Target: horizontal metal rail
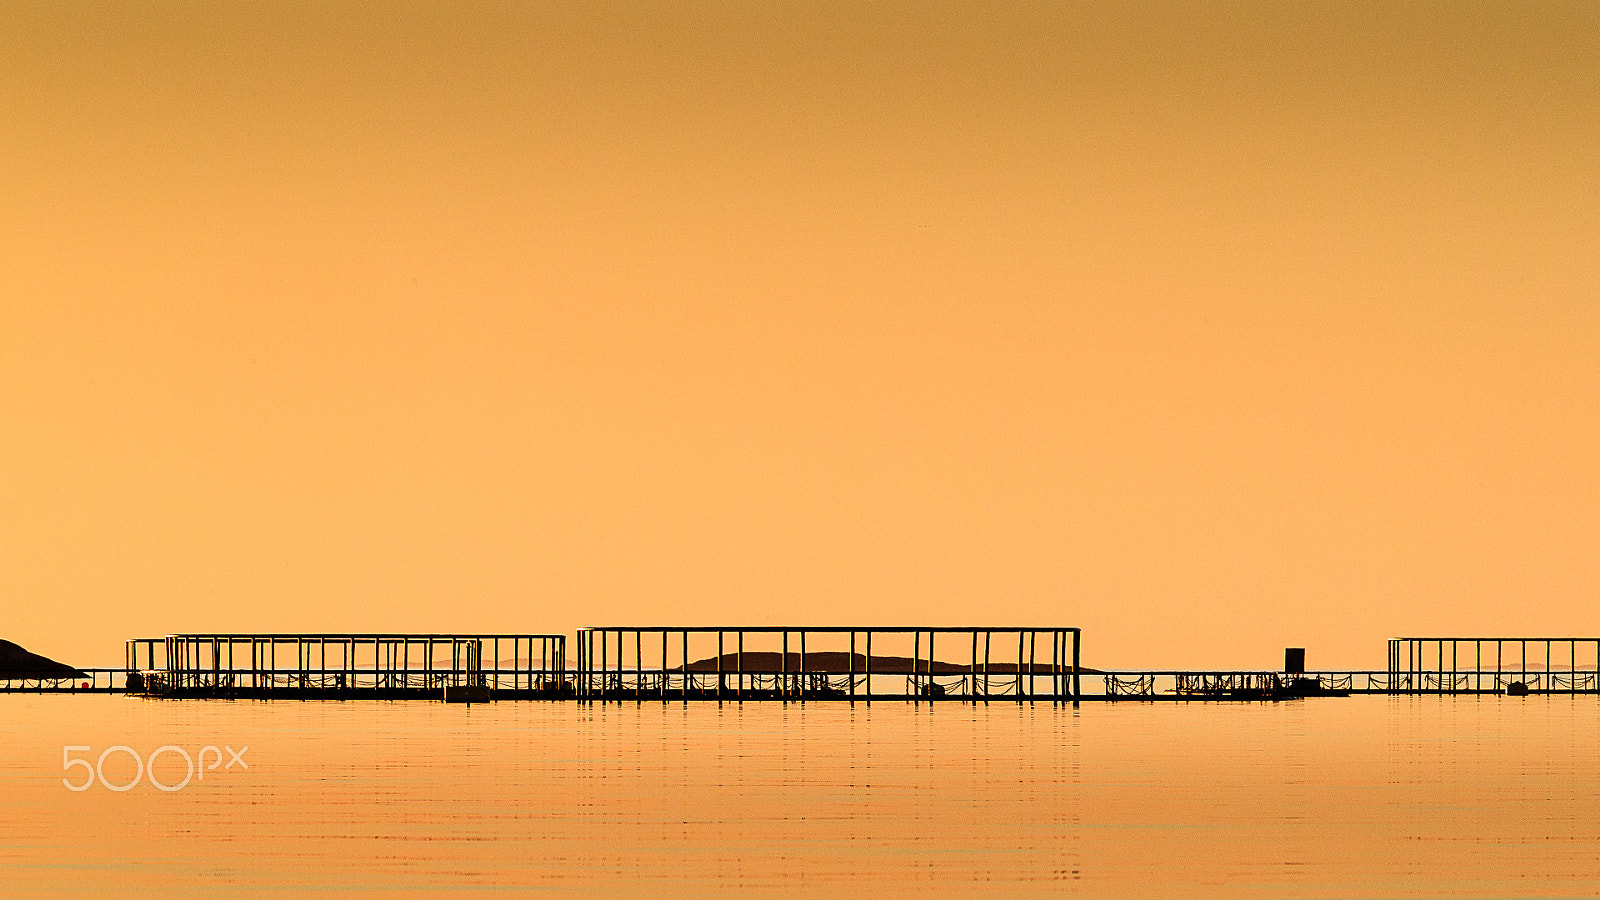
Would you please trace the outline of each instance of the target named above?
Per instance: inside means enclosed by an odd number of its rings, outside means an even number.
[[[22,673],[10,674],[0,673],[0,693],[125,693],[128,670],[124,668],[83,668],[78,670],[83,675],[63,676]]]

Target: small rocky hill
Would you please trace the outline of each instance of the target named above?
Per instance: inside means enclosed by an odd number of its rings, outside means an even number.
[[[28,651],[16,644],[8,641],[0,640],[0,678],[69,678],[86,677],[86,673],[74,668]]]
[[[818,651],[805,654],[803,668],[801,654],[791,651],[785,656],[779,652],[745,651],[741,660],[739,654],[729,653],[688,663],[688,671],[698,673],[717,672],[732,673],[740,669],[748,673],[774,673],[785,671],[792,673],[863,674],[869,669],[867,656],[859,653],[853,654],[842,652]],[[926,673],[930,665],[927,660],[873,654],[870,669],[874,675]],[[991,662],[988,666],[935,661],[931,663],[932,674],[939,675],[988,672],[993,675],[1016,673],[1019,667],[1017,662]],[[1051,674],[1055,671],[1049,663],[1032,662],[1021,665],[1023,673],[1044,676]],[[1099,669],[1079,668],[1080,673],[1098,673]],[[1063,665],[1061,671],[1072,672],[1071,665]],[[680,665],[669,670],[674,672],[685,671]]]

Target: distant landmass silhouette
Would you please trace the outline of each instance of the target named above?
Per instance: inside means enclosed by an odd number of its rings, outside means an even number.
[[[810,673],[847,674],[853,671],[857,674],[866,674],[868,657],[861,653],[852,654],[845,652],[809,652],[804,655],[805,671]],[[794,674],[801,671],[801,654],[794,652],[787,653],[787,666],[782,652],[747,651],[742,654],[742,669],[746,672],[772,672],[787,671]],[[928,660],[914,660],[908,657],[872,655],[870,668],[873,674],[925,674],[929,668]],[[702,659],[667,670],[675,672],[714,673],[718,671],[718,661],[723,673],[729,673],[740,667],[739,654],[727,653],[721,656]],[[982,663],[976,666],[934,660],[931,665],[932,675],[948,675],[981,673],[986,670]],[[992,675],[1015,674],[1018,670],[1017,662],[996,662],[989,663],[987,670]],[[1039,675],[1052,675],[1052,666],[1046,662],[1022,665],[1022,673]],[[1084,667],[1078,670],[1083,673],[1095,673],[1099,670]],[[1063,673],[1073,671],[1069,663],[1060,667]]]
[[[71,678],[88,677],[80,670],[30,652],[18,645],[8,641],[0,640],[0,678],[10,677],[51,678]]]

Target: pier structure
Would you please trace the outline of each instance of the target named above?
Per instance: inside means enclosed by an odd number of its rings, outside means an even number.
[[[0,673],[0,693],[126,693],[126,670],[119,668],[84,668],[79,670],[81,674],[72,676],[56,675],[44,675],[33,673]]]
[[[807,700],[923,700],[1076,702],[1081,696],[1079,675],[1080,629],[1074,628],[976,627],[729,626],[725,627],[627,626],[583,628],[576,635],[576,691],[579,701],[640,700],[802,701]]]
[[[378,699],[449,698],[452,693],[477,700],[555,698],[570,694],[571,684],[566,669],[565,636],[546,634],[175,634],[160,638],[133,639],[126,643],[127,692],[165,697]]]
[[[1600,638],[1590,637],[1399,637],[1388,641],[1388,674],[1391,694],[1460,694],[1464,693],[1561,694],[1600,693]]]
[[[575,659],[569,659],[565,634],[185,634],[126,641],[124,668],[0,670],[0,693],[125,693],[157,697],[326,699],[505,699],[799,701],[809,700],[1112,701],[1270,700],[1343,695],[1600,694],[1600,637],[1403,637],[1389,640],[1386,669],[1305,671],[1303,648],[1288,648],[1283,670],[1087,669],[1080,664],[1081,631],[1076,628],[975,627],[621,626],[578,630]]]
[[[1320,696],[1343,696],[1354,693],[1388,693],[1386,672],[1379,670],[1356,670],[1293,672],[1261,670],[1084,670],[1085,700],[1246,700]]]

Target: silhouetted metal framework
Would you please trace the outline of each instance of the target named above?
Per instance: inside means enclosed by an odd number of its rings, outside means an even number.
[[[1308,696],[1341,696],[1351,694],[1391,694],[1389,673],[1385,670],[1315,670],[1298,673],[1264,670],[1199,670],[1109,669],[1084,671],[1084,700],[1175,700],[1260,699],[1262,695],[1289,697]]]
[[[580,629],[576,636],[576,688],[579,700],[861,700],[884,699],[988,701],[993,700],[1074,702],[1079,699],[1080,629],[1072,628],[973,627],[966,628],[872,627],[740,627],[628,626]]]
[[[129,640],[126,646],[129,691],[169,697],[274,697],[382,698],[440,697],[445,688],[483,688],[499,699],[571,696],[571,683],[566,672],[565,635],[542,634],[175,634],[162,638]]]
[[[0,693],[122,693],[126,692],[124,668],[79,668],[82,674],[73,676],[42,676],[24,673],[0,673]]]
[[[1388,641],[1389,688],[1391,693],[1500,693],[1508,690],[1531,693],[1600,693],[1600,637],[1400,637]]]

